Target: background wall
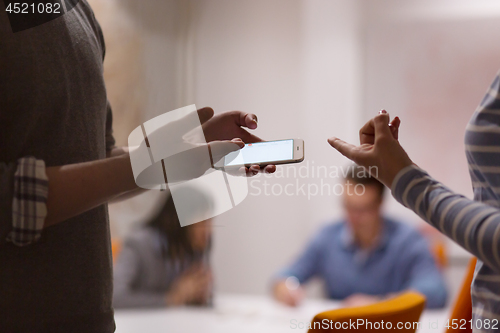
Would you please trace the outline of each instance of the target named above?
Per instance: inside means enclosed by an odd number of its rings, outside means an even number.
[[[345,167],[349,163],[325,143],[327,138],[334,135],[355,143],[359,127],[382,107],[402,118],[401,141],[415,161],[453,189],[470,196],[470,182],[463,152],[463,132],[465,125],[497,70],[500,48],[498,44],[500,7],[496,1],[308,0],[153,0],[146,2],[107,0],[93,0],[98,18],[104,27],[108,48],[106,63],[107,78],[131,71],[135,75],[122,81],[133,84],[109,83],[116,118],[129,119],[125,124],[116,121],[116,130],[126,133],[153,116],[185,105],[210,106],[218,112],[237,109],[255,113],[259,116],[259,128],[255,133],[265,139],[302,138],[306,144],[306,161],[299,165],[280,167],[278,173],[270,177],[261,175],[250,180],[250,195],[241,205],[216,219],[213,261],[219,292],[266,293],[273,274],[297,254],[320,225],[340,215],[338,195],[326,193],[326,187],[341,182],[330,169]],[[121,239],[153,211],[160,194],[151,192],[133,200],[110,207],[113,236]],[[452,265],[447,274],[453,292],[460,283],[466,254],[449,243]],[[424,224],[388,196],[385,211],[419,227]],[[297,195],[274,195],[288,183]],[[124,41],[133,46],[128,50],[116,51]],[[329,173],[318,178],[317,170],[327,167]],[[124,112],[119,110],[130,105],[140,105]],[[319,295],[316,284],[310,294]],[[127,29],[112,29],[120,24]],[[299,191],[302,184],[306,193]]]
[[[359,103],[353,102],[360,99],[359,80],[356,74],[360,63],[357,4],[352,1],[238,1],[196,1],[195,37],[195,101],[198,106],[209,105],[219,111],[239,109],[256,113],[259,118],[258,136],[269,139],[301,138],[305,140],[307,160],[305,165],[281,168],[282,174],[270,177],[261,176],[250,180],[250,195],[240,206],[218,218],[215,239],[214,266],[218,274],[218,286],[222,291],[264,293],[271,277],[303,247],[307,239],[324,220],[338,214],[335,196],[316,195],[309,198],[296,189],[311,184],[319,184],[320,180],[312,176],[312,169],[318,165],[346,164],[344,160],[329,147],[325,139],[334,134],[353,139],[356,132]],[[310,173],[308,177],[295,179],[291,168],[303,167],[302,174]],[[295,191],[293,196],[279,194],[281,189],[290,183]],[[269,184],[267,196],[264,187],[265,180]],[[335,178],[323,180],[330,183],[339,181]]]
[[[500,37],[500,3],[493,1],[430,1],[412,0],[403,2],[391,0],[364,2],[365,24],[363,40],[364,50],[364,115],[373,110],[385,108],[394,116],[398,115],[402,120],[400,141],[415,162],[453,190],[472,198],[472,190],[464,150],[463,138],[466,124],[488,88],[499,68],[500,46],[491,39]],[[452,297],[461,283],[464,266],[469,257],[468,253],[448,239],[446,243],[450,267],[445,271]],[[387,210],[420,228],[423,224],[417,216],[391,199]]]

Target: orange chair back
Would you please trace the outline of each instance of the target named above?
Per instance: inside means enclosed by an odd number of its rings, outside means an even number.
[[[113,239],[111,243],[112,248],[112,252],[113,262],[115,262],[118,255],[121,249],[121,243],[119,240],[115,239]]]
[[[447,261],[446,247],[445,243],[442,241],[436,241],[432,246],[432,252],[435,258],[437,264],[440,269],[444,269],[447,266],[448,260]]]
[[[378,333],[388,331],[395,331],[403,333],[413,333],[424,324],[418,322],[425,305],[425,297],[419,293],[413,292],[406,292],[390,299],[366,306],[358,307],[337,309],[320,313],[314,317],[308,333],[320,333],[339,331],[345,333],[350,332]],[[403,325],[401,328],[397,325]]]
[[[444,235],[439,231],[433,227],[425,223],[419,229],[422,235],[429,241],[431,253],[433,254],[435,260],[438,267],[442,270],[446,267],[448,262],[446,246],[446,239]]]
[[[471,333],[472,331],[470,325],[461,325],[472,319],[471,287],[477,260],[476,258],[472,258],[469,262],[465,278],[456,300],[453,307],[449,322],[450,326],[446,331],[446,333]],[[459,325],[452,325],[452,319],[457,319],[455,322]]]

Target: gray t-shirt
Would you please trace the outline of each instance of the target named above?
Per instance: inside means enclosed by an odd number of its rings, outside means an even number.
[[[44,230],[41,239],[36,243],[23,248],[4,241],[11,228],[12,182],[16,160],[22,157],[31,156],[44,160],[47,167],[103,159],[114,144],[111,132],[111,112],[107,98],[103,75],[103,61],[105,49],[102,33],[90,7],[85,0],[80,0],[76,6],[63,15],[41,25],[14,33],[3,4],[0,0],[0,332],[114,332],[114,325],[112,303],[112,263],[107,205],[103,205]]]

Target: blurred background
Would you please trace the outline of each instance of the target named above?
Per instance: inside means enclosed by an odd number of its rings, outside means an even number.
[[[382,108],[401,118],[400,141],[416,163],[452,189],[472,198],[472,191],[464,152],[463,137],[465,125],[500,67],[500,31],[500,2],[484,0],[206,0],[89,0],[103,29],[107,45],[105,69],[109,98],[113,107],[115,136],[118,145],[126,145],[128,135],[135,127],[159,114],[187,105],[210,106],[216,111],[241,110],[257,114],[260,122],[256,134],[266,140],[300,138],[305,141],[306,159],[302,164],[282,167],[272,176],[260,175],[250,180],[250,193],[246,200],[234,209],[215,218],[212,261],[217,292],[245,294],[269,294],[270,278],[294,258],[320,226],[341,216],[340,196],[321,192],[321,184],[341,183],[342,177],[319,177],[312,172],[318,167],[344,167],[350,164],[327,144],[326,139],[334,135],[354,143],[358,140],[358,129]],[[424,231],[445,253],[445,270],[451,301],[460,284],[469,258],[467,253],[452,243],[434,235],[418,217],[401,206],[388,193],[385,208],[388,215],[398,217]],[[156,211],[162,193],[150,192],[134,199],[110,206],[112,237],[117,244]],[[278,188],[292,183],[294,191],[304,183],[306,193],[299,191],[293,195],[278,194]],[[308,290],[310,297],[320,297],[321,284],[312,284]],[[303,173],[301,177],[293,177],[292,167]],[[264,182],[269,183],[268,192],[264,192]]]

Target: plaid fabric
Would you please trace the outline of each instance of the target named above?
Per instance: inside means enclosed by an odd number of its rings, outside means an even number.
[[[33,157],[26,157],[17,160],[17,169],[14,178],[14,191],[12,207],[12,224],[13,228],[10,234],[8,235],[7,240],[18,246],[26,246],[36,241],[40,238],[47,212],[46,204],[48,193],[48,179],[45,172],[45,164],[43,160],[38,160]]]

